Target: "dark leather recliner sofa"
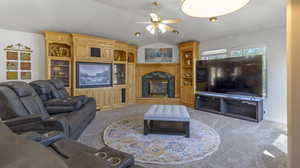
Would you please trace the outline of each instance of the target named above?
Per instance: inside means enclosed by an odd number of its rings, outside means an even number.
[[[28,132],[21,135],[17,135],[13,133],[0,121],[0,130],[1,134],[0,139],[0,149],[4,151],[0,153],[0,167],[4,168],[8,167],[19,168],[86,168],[133,168],[142,167],[134,165],[134,159],[132,155],[118,151],[105,147],[99,150],[87,146],[70,139],[64,137],[64,135],[57,131],[52,131],[45,134],[40,134],[33,132]]]
[[[19,117],[24,117],[34,115],[40,115],[42,119],[51,130],[53,125],[61,129],[57,129],[63,131],[66,136],[73,139],[77,139],[95,116],[96,112],[96,104],[94,98],[76,97],[66,97],[64,100],[60,99],[56,99],[53,97],[46,97],[47,99],[44,98],[42,93],[45,93],[46,96],[50,96],[54,91],[50,82],[51,81],[44,81],[44,83],[48,83],[47,87],[43,87],[39,90],[37,87],[38,81],[30,84],[36,88],[34,90],[29,84],[19,81],[13,81],[11,82],[6,82],[0,83],[0,116],[3,120],[7,120]],[[25,128],[29,130],[33,128],[29,126],[27,127],[20,127],[23,132]],[[47,107],[51,110],[47,110],[45,106],[48,103],[55,106]],[[61,88],[55,93],[60,94]],[[77,103],[77,105],[79,101],[79,106],[71,106]],[[39,93],[39,96],[35,90],[36,89]],[[59,107],[56,106],[58,103]],[[42,102],[41,97],[43,100]]]
[[[62,81],[58,80],[40,80],[29,83],[33,87],[40,97],[48,112],[51,116],[56,115],[65,115],[69,123],[70,129],[69,127],[70,138],[77,139],[84,130],[89,123],[94,119],[96,112],[96,103],[94,98],[88,98],[85,96],[70,96],[66,90]]]

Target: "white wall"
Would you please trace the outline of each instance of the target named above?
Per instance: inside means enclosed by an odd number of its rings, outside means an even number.
[[[45,54],[44,43],[44,39],[43,35],[39,34],[31,33],[27,33],[23,32],[0,29],[0,82],[6,81],[6,53],[3,49],[8,45],[20,43],[29,47],[33,50],[32,57],[32,80],[44,79],[45,74],[44,71],[44,60]]]
[[[267,65],[268,71],[267,78],[268,78],[267,82],[268,96],[264,102],[264,107],[266,111],[265,119],[283,123],[287,123],[287,62],[286,39],[286,30],[283,26],[282,28],[275,28],[273,29],[239,35],[234,35],[214,40],[201,42],[201,46],[200,47],[201,51],[216,49],[225,48],[229,49],[234,48],[256,46],[266,46],[267,48],[266,54],[267,58]]]
[[[173,61],[171,62],[178,62],[179,58],[179,54],[177,53],[179,53],[178,48],[177,46],[163,43],[153,43],[148,45],[142,46],[141,45],[138,49],[138,63],[145,63],[145,48],[172,48],[173,50]]]

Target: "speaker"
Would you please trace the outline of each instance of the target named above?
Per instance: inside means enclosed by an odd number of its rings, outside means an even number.
[[[121,101],[122,103],[126,103],[126,88],[122,88],[121,91]]]

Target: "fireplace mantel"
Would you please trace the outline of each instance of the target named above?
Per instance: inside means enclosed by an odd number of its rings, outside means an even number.
[[[180,96],[180,86],[179,88],[180,76],[179,63],[143,63],[141,64],[136,64],[136,90],[137,98],[142,98],[142,79],[144,75],[154,72],[164,72],[173,76],[174,76],[175,80],[175,98],[179,98]]]

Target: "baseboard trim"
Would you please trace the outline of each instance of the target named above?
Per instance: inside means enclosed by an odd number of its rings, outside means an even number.
[[[181,104],[181,102],[179,98],[137,98],[136,101],[137,104]]]

